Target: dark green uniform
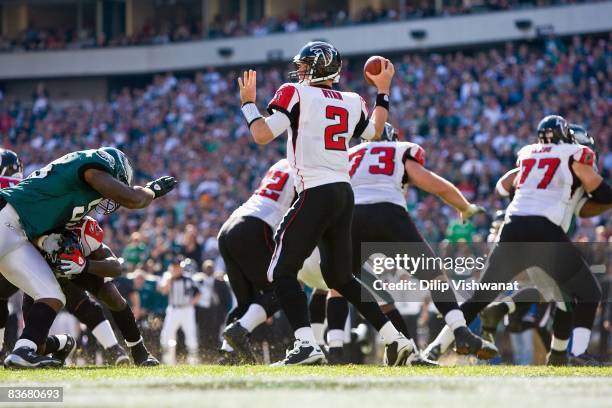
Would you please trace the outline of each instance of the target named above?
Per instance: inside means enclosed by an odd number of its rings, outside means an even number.
[[[87,184],[83,179],[83,175],[86,169],[95,168],[107,172],[116,177],[120,166],[114,157],[104,151],[98,150],[87,150],[70,153],[54,161],[43,168],[36,171],[16,186],[0,190],[0,196],[13,206],[19,216],[23,228],[30,239],[37,237],[49,232],[63,227],[67,224],[78,222],[98,204],[102,199],[101,195]]]

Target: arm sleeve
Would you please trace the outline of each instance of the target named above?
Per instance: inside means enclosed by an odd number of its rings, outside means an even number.
[[[265,117],[265,121],[275,138],[277,137],[287,130],[291,125],[291,121],[287,115],[278,111],[276,111],[266,118]]]

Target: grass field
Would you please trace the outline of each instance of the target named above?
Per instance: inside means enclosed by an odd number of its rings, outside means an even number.
[[[394,368],[371,366],[273,368],[264,366],[236,367],[206,366],[179,366],[150,368],[67,368],[60,370],[18,371],[0,370],[0,382],[1,386],[18,385],[55,385],[64,387],[64,406],[111,407],[215,407],[226,406],[280,408],[299,407],[319,408],[323,406],[344,407],[426,407],[430,406],[463,407],[508,407],[519,408],[531,406],[546,407],[551,406],[612,407],[612,368],[559,368],[537,367],[473,366],[429,368],[402,367]],[[38,403],[34,406],[58,406]]]

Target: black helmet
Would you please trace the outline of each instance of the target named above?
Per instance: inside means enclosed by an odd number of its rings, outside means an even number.
[[[113,163],[113,177],[128,186],[133,186],[133,167],[127,156],[119,149],[112,147],[105,147],[98,150],[98,153],[103,156],[110,156]],[[107,215],[112,213],[118,209],[121,206],[113,200],[105,198],[96,206],[96,210],[98,213]]]
[[[385,141],[395,141],[399,140],[398,134],[396,130],[390,123],[386,122],[384,126],[384,127],[380,140]]]
[[[337,49],[332,45],[326,42],[320,41],[314,41],[308,43],[301,48],[299,52],[293,59],[294,64],[303,64],[308,66],[303,78],[300,78],[298,65],[298,70],[289,72],[289,79],[295,82],[305,82],[309,84],[330,80],[338,81],[342,65],[341,57]]]
[[[543,118],[538,124],[537,133],[539,142],[545,144],[574,143],[573,135],[569,131],[569,126],[567,120],[558,115],[550,115]]]
[[[18,156],[14,151],[6,149],[0,148],[0,176],[4,176],[18,178],[23,178],[23,166]]]

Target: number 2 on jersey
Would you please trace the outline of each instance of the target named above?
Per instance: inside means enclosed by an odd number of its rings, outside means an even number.
[[[539,189],[546,189],[552,180],[553,177],[560,164],[561,160],[558,158],[542,158],[538,160],[533,158],[529,158],[521,161],[521,168],[520,179],[517,188],[519,188],[526,180],[536,163],[538,163],[537,168],[542,169],[546,167],[544,175],[536,187]]]
[[[328,150],[335,150],[346,151],[346,137],[337,135],[348,133],[348,111],[341,107],[339,107],[330,105],[326,107],[326,118],[337,120],[337,123],[335,123],[326,127],[324,135],[325,147]]]
[[[266,197],[275,201],[277,201],[280,195],[279,192],[283,190],[284,187],[288,180],[289,174],[284,172],[278,171],[269,171],[266,175],[259,188],[254,193]]]

